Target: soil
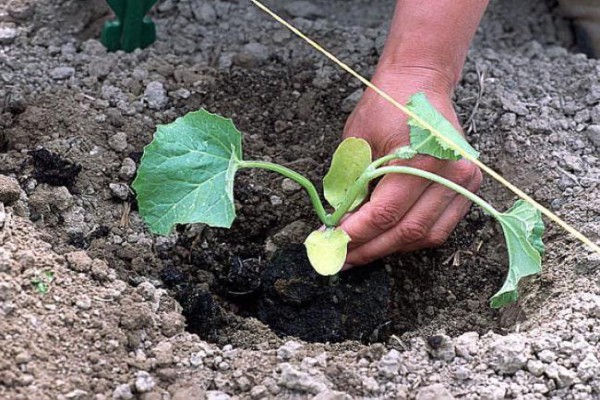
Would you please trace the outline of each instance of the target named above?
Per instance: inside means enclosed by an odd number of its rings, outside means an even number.
[[[163,0],[152,13],[158,29],[158,42],[143,51],[107,53],[96,39],[110,11],[101,0],[13,0],[0,4],[0,194],[0,398],[104,399],[345,398],[586,398],[600,398],[600,288],[600,260],[550,223],[545,238],[544,273],[523,285],[519,303],[499,311],[489,308],[488,300],[504,279],[507,266],[506,250],[498,226],[474,207],[442,248],[386,258],[377,264],[343,274],[335,283],[313,275],[297,246],[318,223],[305,194],[267,171],[241,171],[235,193],[238,217],[231,231],[198,225],[182,226],[168,237],[155,237],[142,225],[130,187],[144,146],[151,140],[155,126],[202,107],[232,118],[244,135],[244,157],[274,161],[298,170],[319,185],[360,85],[244,1]],[[600,63],[577,52],[570,26],[549,2],[493,1],[478,32],[454,100],[470,142],[482,153],[482,160],[594,240],[600,241],[600,136]],[[301,28],[360,71],[371,75],[382,48],[393,0],[297,1],[271,2]],[[487,179],[480,194],[499,208],[508,208],[514,196]]]

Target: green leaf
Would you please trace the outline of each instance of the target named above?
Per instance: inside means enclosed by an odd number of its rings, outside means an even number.
[[[137,194],[139,211],[152,231],[159,234],[168,234],[176,224],[193,223],[203,223],[217,227],[230,227],[235,217],[233,190],[234,177],[242,157],[241,144],[241,135],[231,120],[208,112],[202,109],[188,114],[167,125],[159,125],[152,142],[145,148],[137,176],[132,185]]]
[[[492,308],[498,308],[516,301],[518,296],[518,283],[521,278],[540,273],[541,269],[541,257],[544,252],[544,246],[542,240],[544,229],[541,213],[528,203],[519,199],[509,211],[499,214],[497,218],[503,229],[509,254],[509,268],[508,275],[501,289],[491,299]]]
[[[406,107],[416,114],[447,139],[451,141],[456,146],[452,146],[438,137],[429,130],[414,119],[409,119],[411,147],[420,154],[427,154],[440,159],[455,160],[461,159],[460,153],[454,149],[457,147],[474,158],[478,158],[479,154],[464,138],[445,117],[434,108],[422,92],[412,95]]]
[[[349,235],[339,228],[337,229],[328,229],[324,231],[315,231],[310,234],[304,242],[309,260],[314,269],[321,275],[328,276],[337,274],[343,268],[347,253],[347,245],[351,240]]]
[[[331,166],[323,181],[324,194],[325,198],[331,206],[337,209],[344,199],[346,193],[369,165],[372,161],[371,149],[368,143],[363,139],[351,137],[344,140],[337,148],[333,156]],[[361,204],[368,193],[368,182],[362,190],[348,211],[350,211]]]

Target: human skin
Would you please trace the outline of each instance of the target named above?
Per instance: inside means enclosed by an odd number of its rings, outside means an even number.
[[[457,129],[461,129],[451,101],[454,89],[460,78],[470,44],[487,5],[488,0],[397,0],[394,16],[383,52],[372,80],[372,82],[404,105],[413,93],[424,92],[431,102]],[[388,175],[377,184],[369,200],[357,211],[345,218],[341,226],[352,238],[345,267],[364,264],[395,252],[407,252],[440,245],[445,242],[455,227],[468,211],[470,204],[465,198],[442,186],[418,177],[403,175]],[[361,137],[369,142],[376,158],[382,156],[401,146],[409,144],[409,131],[405,115],[371,90],[367,90],[348,119],[344,131],[344,137]],[[423,155],[419,155],[411,160],[396,163],[418,168],[438,174],[474,192],[479,189],[483,176],[476,166],[466,160],[446,161]]]

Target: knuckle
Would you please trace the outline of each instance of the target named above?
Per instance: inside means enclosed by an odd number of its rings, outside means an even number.
[[[400,224],[397,229],[397,241],[400,243],[410,243],[422,241],[427,238],[429,229],[428,229],[427,225],[421,222],[413,220],[409,220],[401,223]]]
[[[452,171],[452,180],[461,185],[466,185],[472,183],[476,178],[477,174],[481,174],[479,170],[475,165],[470,162],[465,160],[457,161],[453,166]]]
[[[379,205],[373,205],[371,210],[372,214],[371,222],[375,227],[379,229],[386,230],[396,225],[400,221],[401,215],[400,211],[397,206],[389,204],[383,204]]]

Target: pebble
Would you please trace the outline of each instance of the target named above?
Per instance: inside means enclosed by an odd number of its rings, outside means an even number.
[[[120,183],[110,183],[109,186],[110,189],[112,194],[117,198],[121,200],[125,201],[128,199],[130,192],[129,188],[126,184]]]
[[[50,77],[55,80],[64,80],[70,78],[74,75],[75,71],[74,67],[62,66],[61,67],[57,67],[51,70],[50,73]]]
[[[129,180],[134,177],[137,169],[137,166],[134,160],[130,158],[125,158],[122,163],[121,167],[119,171],[119,177],[124,180]]]
[[[233,58],[233,63],[236,65],[247,68],[254,68],[262,65],[269,59],[270,55],[270,50],[264,45],[260,43],[256,42],[251,42],[244,45],[240,51]]]
[[[292,359],[303,346],[303,344],[292,340],[286,342],[281,346],[277,350],[277,356],[278,360],[285,361]]]
[[[50,211],[49,207],[52,207],[59,211],[64,211],[71,207],[74,201],[72,196],[67,188],[63,186],[56,187],[45,184],[39,184],[36,188],[33,194],[29,198],[29,203],[31,207],[41,213],[44,213]]]
[[[4,175],[0,175],[0,202],[6,205],[10,205],[16,201],[20,198],[21,188],[18,181],[11,177]]]
[[[456,354],[454,343],[450,337],[446,335],[442,334],[438,335],[427,337],[428,351],[433,357],[447,362],[451,362],[455,358]]]
[[[417,400],[452,400],[456,398],[446,389],[444,385],[440,384],[434,384],[422,388],[419,390],[415,398]]]
[[[593,145],[600,149],[600,125],[592,125],[587,128],[586,134],[587,138],[591,141]]]
[[[18,35],[18,30],[15,24],[10,22],[0,22],[0,44],[6,45],[10,44],[14,42]]]
[[[512,374],[525,367],[529,358],[529,350],[524,338],[518,334],[508,334],[510,335],[500,337],[491,344],[490,349],[488,363],[495,371],[501,374]]]
[[[157,81],[153,81],[148,83],[144,91],[143,99],[149,108],[155,110],[161,110],[166,106],[168,102],[168,98],[166,90],[161,82]]]
[[[217,22],[217,14],[214,8],[210,2],[203,1],[200,6],[192,8],[192,12],[195,18],[199,21],[206,24],[211,24]]]
[[[286,4],[284,6],[285,11],[293,18],[302,18],[310,20],[314,20],[318,18],[322,18],[326,16],[326,13],[319,7],[313,3],[309,1],[299,0],[301,1],[293,1]]]
[[[577,373],[579,378],[584,382],[591,380],[592,378],[600,376],[600,364],[596,356],[592,353],[588,353],[584,359],[580,362],[577,368]]]
[[[227,400],[232,399],[230,395],[222,391],[212,390],[206,392],[206,400]]]
[[[253,400],[257,400],[266,398],[269,396],[269,392],[266,386],[262,385],[258,385],[253,387],[250,391],[250,396]]]
[[[83,310],[87,310],[91,308],[92,304],[91,299],[88,295],[82,294],[78,296],[77,296],[75,301],[75,305],[80,309]]]
[[[126,150],[128,146],[127,138],[128,138],[126,133],[124,132],[117,132],[117,133],[113,135],[108,139],[108,143],[111,148],[112,149],[118,152],[122,152]]]
[[[134,398],[131,388],[132,387],[128,384],[122,384],[118,386],[117,386],[113,392],[112,397],[115,400],[130,400]]]
[[[288,389],[309,393],[315,395],[327,389],[327,386],[325,382],[325,378],[320,379],[316,376],[298,370],[288,363],[282,363],[278,366],[281,371],[278,382],[279,385]]]
[[[155,382],[152,376],[148,372],[142,371],[136,372],[135,382],[135,386],[138,392],[148,392],[152,390],[155,386]]]
[[[479,334],[476,332],[466,332],[455,339],[455,350],[457,355],[463,358],[467,359],[471,359],[473,355],[477,354],[479,346]]]
[[[67,253],[65,256],[67,260],[69,267],[73,270],[79,272],[84,272],[89,271],[92,265],[92,260],[85,251],[74,251],[76,252]]]
[[[393,349],[383,356],[379,362],[378,367],[379,373],[385,377],[389,379],[397,376],[401,363],[400,354],[397,350]]]
[[[282,180],[281,187],[282,191],[287,194],[292,194],[297,192],[301,190],[302,188],[298,183],[293,180],[289,178],[285,178]]]

